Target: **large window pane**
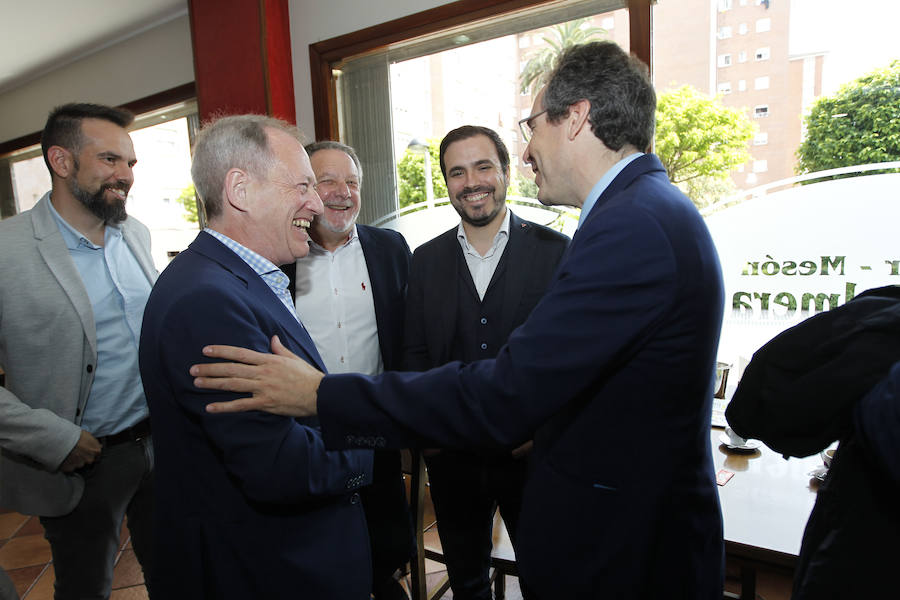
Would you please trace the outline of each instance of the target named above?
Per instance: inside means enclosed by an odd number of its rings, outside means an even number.
[[[708,102],[735,110],[752,126],[743,160],[725,169],[721,178],[708,177],[707,185],[680,183],[702,209],[718,246],[725,277],[727,309],[719,359],[742,367],[758,347],[779,332],[814,313],[840,306],[867,288],[900,282],[894,226],[900,216],[898,162],[875,168],[869,163],[900,161],[900,145],[884,141],[900,137],[897,109],[900,104],[900,62],[900,39],[894,31],[900,12],[895,2],[879,0],[853,5],[835,0],[808,0],[719,3],[713,11],[708,0],[684,0],[658,3],[654,13],[655,83],[661,98],[688,84],[707,97]],[[841,167],[834,182],[808,173]],[[798,159],[803,145],[818,149],[807,162]],[[848,94],[861,100],[842,103],[834,100]],[[728,27],[741,34],[729,37],[719,33]],[[750,57],[733,62],[722,57]],[[881,69],[880,75],[860,80]],[[823,114],[823,107],[836,107]]]

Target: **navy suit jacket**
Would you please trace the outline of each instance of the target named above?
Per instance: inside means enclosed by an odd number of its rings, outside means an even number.
[[[722,525],[709,442],[710,417],[715,360],[724,304],[721,270],[710,234],[693,204],[670,183],[658,158],[648,154],[631,162],[606,188],[574,237],[547,292],[523,325],[514,331],[496,359],[469,364],[451,363],[424,373],[388,373],[374,379],[350,375],[327,376],[318,387],[318,409],[327,445],[337,447],[400,445],[414,443],[462,447],[512,447],[533,437],[532,468],[524,492],[517,553],[520,575],[538,598],[655,598],[660,592],[672,598],[721,599],[724,567]]]
[[[205,344],[231,344],[265,352],[274,333],[290,350],[321,369],[325,369],[307,332],[264,282],[242,259],[208,233],[203,233],[166,268],[152,292],[145,311],[140,348],[140,368],[150,408],[155,455],[156,541],[154,594],[164,598],[324,598],[361,600],[368,598],[370,561],[365,519],[356,489],[370,481],[372,452],[326,450],[314,419],[306,422],[260,412],[215,416],[204,412],[207,403],[238,398],[243,395],[195,388],[188,370],[191,364],[211,361],[200,353]]]

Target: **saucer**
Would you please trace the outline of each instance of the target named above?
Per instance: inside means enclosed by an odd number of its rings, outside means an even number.
[[[745,452],[749,452],[754,451],[761,447],[762,443],[760,440],[752,439],[747,439],[743,445],[734,445],[729,437],[724,432],[718,437],[721,444],[726,446],[730,450]]]
[[[816,479],[821,482],[823,482],[828,472],[828,467],[824,464],[817,467],[808,473],[809,476]]]

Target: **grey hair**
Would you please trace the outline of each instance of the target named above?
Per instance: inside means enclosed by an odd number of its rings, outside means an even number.
[[[223,208],[222,194],[226,173],[233,168],[238,168],[258,176],[265,176],[275,161],[268,140],[267,128],[283,131],[303,144],[303,137],[297,127],[282,120],[262,115],[248,114],[242,115],[221,117],[206,124],[198,135],[194,147],[191,173],[197,194],[203,203],[208,219],[213,219],[222,214]]]
[[[629,55],[614,42],[598,41],[572,47],[561,56],[546,86],[542,102],[549,122],[556,123],[569,114],[569,108],[581,99],[590,101],[589,121],[593,132],[610,150],[618,151],[626,144],[630,144],[640,151],[646,151],[651,145],[655,128],[656,95],[649,77],[649,70],[638,58]]]
[[[317,152],[321,150],[336,150],[341,151],[348,155],[354,163],[358,172],[359,184],[362,185],[363,171],[360,160],[352,147],[337,141],[328,140],[324,140],[311,143],[305,146],[305,149],[310,158]]]

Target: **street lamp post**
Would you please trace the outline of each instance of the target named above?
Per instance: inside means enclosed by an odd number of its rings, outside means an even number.
[[[413,138],[408,144],[407,149],[411,152],[424,155],[424,168],[426,195],[426,205],[427,209],[434,208],[434,200],[431,165],[430,150],[427,143],[418,138]]]

